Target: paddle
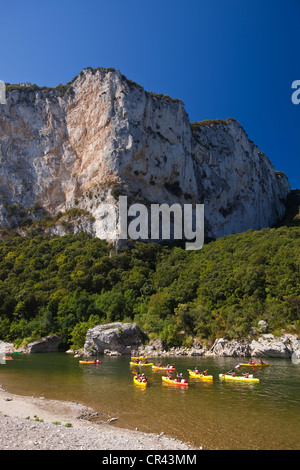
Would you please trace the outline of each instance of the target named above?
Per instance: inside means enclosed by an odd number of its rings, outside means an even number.
[[[222,375],[223,377],[231,371],[233,369],[231,369]],[[238,364],[237,367],[236,365],[234,369],[239,369],[240,366]]]
[[[231,369],[222,375],[223,377],[231,371],[233,370]]]

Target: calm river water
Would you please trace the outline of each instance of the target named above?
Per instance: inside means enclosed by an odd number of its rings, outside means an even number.
[[[14,354],[14,360],[0,365],[0,382],[7,391],[18,394],[78,402],[91,407],[100,414],[98,419],[104,421],[110,417],[120,418],[111,425],[148,432],[164,433],[205,449],[267,449],[300,450],[300,365],[293,364],[292,360],[276,359],[269,359],[270,367],[256,369],[250,372],[260,379],[260,384],[255,384],[221,381],[218,376],[244,360],[240,358],[218,358],[170,357],[169,361],[189,380],[189,387],[185,389],[164,385],[161,378],[164,372],[154,372],[151,367],[145,367],[144,371],[151,380],[145,389],[133,384],[132,369],[129,364],[130,357],[98,357],[103,362],[99,365],[81,365],[78,360],[71,355],[62,353],[28,355]],[[187,369],[196,367],[207,370],[214,378],[212,383],[202,382],[189,378]],[[163,364],[167,363],[166,358],[161,358]],[[157,363],[157,357],[152,362]]]

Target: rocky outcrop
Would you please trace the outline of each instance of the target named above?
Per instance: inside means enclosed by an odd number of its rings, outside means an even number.
[[[49,335],[49,336],[41,338],[41,339],[35,341],[28,344],[27,345],[24,351],[24,352],[29,353],[47,353],[56,352],[60,351],[60,350],[62,343],[62,339],[60,336],[56,335]]]
[[[49,335],[49,336],[41,338],[40,339],[27,344],[26,346],[20,345],[17,349],[13,343],[5,342],[0,340],[0,354],[11,354],[15,352],[28,353],[28,354],[33,353],[46,353],[57,352],[61,351],[62,343],[62,338],[57,335]]]
[[[5,341],[0,340],[0,355],[6,354],[10,354],[10,353],[14,352],[15,349],[13,343],[3,342]]]
[[[221,337],[215,344],[211,352],[213,355],[220,356],[236,357],[251,356],[251,349],[249,343],[246,341],[236,341],[238,340],[227,341]]]
[[[202,345],[195,341],[191,347],[174,347],[168,348],[161,340],[151,341],[146,346],[141,345],[136,352],[136,355],[149,355],[150,357],[187,356],[201,356],[205,357],[209,356],[230,357],[249,357],[284,358],[293,359],[295,363],[299,363],[300,357],[300,340],[297,335],[284,333],[278,337],[271,334],[259,334],[259,330],[262,331],[269,329],[266,321],[259,321],[257,328],[253,328],[251,336],[242,340],[227,340],[223,338],[217,339],[211,348]],[[256,335],[254,340],[253,334]]]
[[[127,323],[115,322],[104,325],[98,325],[87,331],[84,347],[84,354],[89,355],[105,354],[108,355],[129,355],[142,344],[143,340],[145,340],[145,336],[136,323]]]
[[[300,358],[300,342],[296,335],[286,334],[281,336],[277,338],[270,334],[265,334],[258,338],[258,340],[252,340],[251,345],[251,355],[254,357],[276,357],[291,358],[294,354]]]
[[[197,184],[198,200],[204,201],[206,229],[207,233],[214,238],[251,229],[258,229],[271,226],[284,215],[284,201],[290,190],[287,179],[284,174],[275,172],[271,163],[264,153],[260,151],[248,137],[244,129],[236,120],[229,119],[225,121],[207,121],[193,125],[193,139],[192,152]]]
[[[288,334],[284,334],[279,337],[276,337],[272,334],[264,334],[256,339],[250,339],[242,341],[227,341],[222,338],[217,341],[216,342],[211,352],[213,355],[226,357],[254,357],[285,358],[300,357],[300,341],[296,335]]]
[[[117,207],[118,194],[126,194],[131,202],[179,204],[203,203],[205,207],[205,226],[207,235],[215,239],[230,233],[270,226],[283,216],[285,209],[284,201],[290,189],[287,179],[282,173],[276,172],[269,160],[248,138],[242,126],[234,119],[190,123],[182,101],[148,92],[122,75],[118,70],[84,69],[70,84],[52,89],[31,86],[7,86],[7,105],[0,105],[0,226],[16,226],[21,222],[24,226],[44,214],[54,215],[74,207],[88,212],[89,216],[68,227],[60,220],[52,232],[62,234],[67,231],[86,230],[94,236],[111,240],[118,238],[118,228],[106,203]]]

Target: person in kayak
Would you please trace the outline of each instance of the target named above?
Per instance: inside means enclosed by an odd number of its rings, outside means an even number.
[[[232,376],[235,377],[236,375],[236,373],[234,369],[232,369],[228,372],[227,373],[227,374]]]
[[[200,374],[198,367],[195,367],[194,372],[196,374]]]
[[[162,367],[162,363],[160,362],[158,362],[157,367]]]
[[[147,380],[147,379],[144,373],[143,374],[137,373],[135,377],[136,377],[136,379],[140,382],[146,382]]]
[[[170,380],[173,380],[174,379],[173,374],[173,372],[171,371],[167,371],[167,375]]]
[[[177,374],[177,381],[182,383],[185,382],[186,382],[186,381],[183,376],[181,372],[178,376]]]
[[[259,363],[261,364],[265,364],[260,357]]]

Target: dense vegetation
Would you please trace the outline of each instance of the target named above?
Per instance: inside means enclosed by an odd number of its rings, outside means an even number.
[[[267,319],[271,332],[284,328],[300,331],[300,284],[299,280],[300,252],[300,227],[294,226],[247,232],[229,236],[206,244],[200,251],[192,252],[180,248],[138,242],[116,254],[109,244],[86,234],[52,237],[44,235],[5,236],[0,243],[0,339],[18,344],[53,333],[62,335],[66,344],[77,348],[82,346],[87,329],[99,323],[134,320],[153,338],[160,337],[169,345],[189,345],[195,336],[199,341],[211,343],[216,337],[238,338],[247,335],[251,327],[261,319]]]

